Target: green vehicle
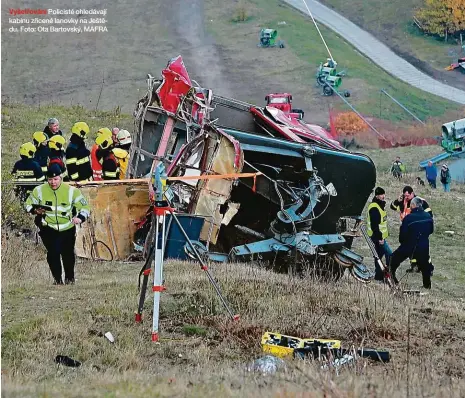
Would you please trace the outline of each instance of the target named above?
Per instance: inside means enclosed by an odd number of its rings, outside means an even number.
[[[277,30],[271,29],[262,29],[260,32],[260,43],[257,45],[260,47],[274,47],[278,46],[280,48],[284,48],[284,43],[281,41],[276,41],[277,35]]]
[[[325,63],[320,63],[316,76],[317,84],[322,87],[324,96],[329,96],[333,95],[333,91],[331,87],[339,92],[338,88],[342,85],[342,77],[345,76],[345,71],[337,72],[337,62],[330,58],[329,57]],[[343,94],[347,97],[351,95],[346,90]]]
[[[448,167],[453,181],[461,183],[465,183],[465,118],[442,124],[442,133],[441,146],[445,151],[433,157],[423,160],[420,164],[420,168],[425,168],[430,160],[434,164],[440,164],[447,161]]]

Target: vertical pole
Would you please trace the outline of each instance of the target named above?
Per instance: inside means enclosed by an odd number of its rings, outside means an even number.
[[[410,381],[409,372],[410,352],[410,304],[408,305],[407,314],[407,376],[407,382],[406,397],[409,398],[410,396]]]
[[[382,102],[382,94],[380,90],[379,106],[379,118],[381,119]]]
[[[160,296],[161,291],[164,290],[162,284],[163,259],[164,251],[165,216],[158,214],[156,216],[155,243],[154,272],[153,290],[154,294],[153,322],[152,333],[152,341],[156,343],[159,339],[159,318]],[[162,226],[161,245],[159,239],[159,225],[161,221]]]
[[[101,96],[103,90],[104,82],[104,71],[103,73],[102,82],[99,94],[96,105],[95,110],[96,112],[98,109],[98,107]]]

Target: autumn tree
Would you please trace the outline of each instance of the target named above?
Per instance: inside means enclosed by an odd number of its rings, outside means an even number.
[[[465,0],[425,0],[425,6],[416,12],[416,16],[420,22],[424,31],[429,33],[438,35],[442,37],[446,37],[450,34],[455,34],[465,30]]]

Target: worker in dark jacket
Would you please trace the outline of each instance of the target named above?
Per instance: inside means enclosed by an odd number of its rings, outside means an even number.
[[[93,174],[90,159],[90,152],[86,147],[84,141],[90,130],[88,126],[85,122],[78,122],[73,125],[71,131],[72,133],[69,144],[66,150],[66,165],[69,178],[72,181],[88,181],[92,180],[92,176]]]
[[[48,121],[47,126],[44,128],[43,132],[47,135],[48,139],[55,135],[59,135],[63,136],[62,132],[59,128],[59,123],[58,119],[54,118],[49,118]]]
[[[21,160],[16,162],[11,173],[17,183],[26,182],[41,182],[45,180],[45,177],[39,164],[34,159],[34,155],[36,151],[36,148],[33,143],[29,142],[20,145],[20,154]],[[29,192],[33,190],[34,186],[32,185],[22,185],[18,184],[15,189],[15,193],[21,202],[24,202]]]
[[[444,192],[450,192],[451,175],[448,167],[447,164],[443,164],[441,168],[440,180],[443,186],[444,190]]]
[[[35,151],[34,159],[38,162],[41,167],[43,173],[46,174],[47,168],[48,159],[50,154],[50,149],[48,146],[48,138],[45,133],[41,131],[38,131],[33,134],[33,142],[36,148],[36,153]]]
[[[393,201],[390,205],[391,209],[399,212],[401,221],[411,212],[410,205],[411,201],[416,197],[421,200],[423,210],[431,215],[431,217],[434,217],[433,213],[427,201],[422,198],[416,196],[411,186],[405,186],[403,189],[403,193],[397,200]],[[411,268],[406,272],[420,272],[420,269],[417,267],[416,260],[412,258],[411,261]]]
[[[96,155],[99,161],[102,165],[102,176],[103,180],[115,180],[119,179],[120,172],[118,159],[112,151],[114,147],[112,136],[104,133],[101,134],[96,137],[96,144],[100,147],[97,151]]]
[[[400,245],[398,249],[393,252],[390,265],[392,275],[395,283],[399,283],[395,274],[397,269],[404,260],[408,258],[415,259],[422,273],[423,281],[423,287],[427,289],[431,289],[431,276],[434,268],[431,263],[429,255],[429,236],[434,232],[434,224],[432,216],[422,209],[422,200],[416,197],[411,200],[410,207],[411,213],[403,219],[400,229],[399,239]]]
[[[386,204],[385,199],[385,192],[383,188],[377,187],[375,190],[375,194],[372,201],[368,207],[367,222],[367,232],[373,243],[380,259],[385,255],[386,264],[389,264],[392,251],[388,244],[387,240],[388,236],[387,215],[385,208]],[[377,261],[375,259],[375,280],[382,281],[384,280],[384,275]]]

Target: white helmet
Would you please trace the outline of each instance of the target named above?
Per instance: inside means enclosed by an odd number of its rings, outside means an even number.
[[[131,144],[132,140],[131,139],[131,134],[126,130],[119,130],[116,137],[118,144],[122,145]]]

